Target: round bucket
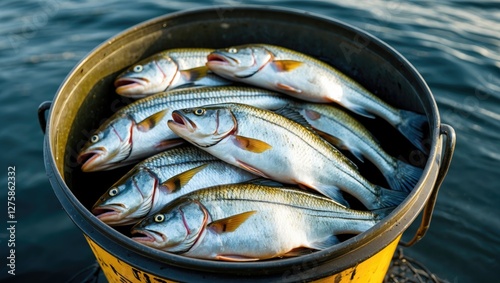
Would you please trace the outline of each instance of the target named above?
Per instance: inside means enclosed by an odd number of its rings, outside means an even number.
[[[335,282],[382,282],[393,254],[403,233],[423,209],[422,224],[412,242],[422,237],[428,227],[438,189],[447,171],[454,148],[455,136],[452,127],[441,124],[437,107],[431,92],[417,71],[399,54],[380,40],[358,29],[335,20],[300,11],[280,8],[247,6],[238,7],[232,6],[192,10],[162,16],[130,28],[97,47],[73,69],[61,86],[51,103],[43,103],[39,110],[40,122],[45,133],[44,146],[44,157],[47,174],[54,191],[63,207],[73,221],[83,232],[105,275],[110,282],[214,282],[218,280],[245,282],[294,282],[298,281]],[[299,257],[255,262],[221,262],[189,258],[152,249],[130,239],[127,235],[128,231],[111,228],[93,216],[89,209],[102,193],[131,167],[106,172],[82,173],[76,161],[78,151],[104,119],[130,101],[115,94],[113,84],[114,78],[125,68],[139,60],[166,49],[188,47],[222,48],[247,43],[268,43],[299,51],[329,63],[356,80],[384,100],[396,107],[425,114],[428,120],[426,143],[428,154],[423,154],[415,149],[392,128],[379,119],[363,121],[388,149],[389,153],[423,168],[423,174],[412,192],[392,213],[371,229],[330,248]],[[49,118],[45,120],[45,112],[50,109]],[[379,178],[374,172],[370,178]],[[369,168],[365,172],[377,171]]]

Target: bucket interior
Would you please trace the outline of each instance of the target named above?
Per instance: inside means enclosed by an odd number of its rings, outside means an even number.
[[[133,165],[110,171],[87,173],[82,172],[76,160],[79,150],[103,121],[132,100],[117,95],[114,90],[113,81],[120,72],[137,61],[164,50],[172,48],[193,47],[220,48],[249,43],[264,43],[278,45],[304,53],[328,63],[349,76],[388,103],[398,108],[426,114],[428,121],[427,139],[431,154],[425,155],[418,151],[396,130],[380,118],[372,119],[356,116],[372,133],[388,153],[424,169],[423,179],[432,179],[433,163],[438,136],[439,118],[434,100],[428,88],[413,67],[392,49],[375,38],[345,24],[298,11],[269,8],[219,8],[183,12],[154,19],[123,32],[95,49],[73,70],[59,90],[52,106],[47,133],[51,152],[57,173],[61,175],[67,190],[77,201],[76,205],[89,209],[104,192],[130,169]],[[433,187],[421,180],[413,192],[396,210],[387,222],[371,229],[392,229],[396,222],[404,221],[394,235],[401,234],[411,223],[425,203],[425,199]],[[371,182],[388,187],[387,182],[375,166],[366,161],[363,165],[358,163],[361,173]],[[110,237],[129,236],[130,226],[106,230]],[[409,205],[415,211],[401,219],[396,219],[398,212],[407,211]],[[168,254],[156,253],[166,262],[171,261]],[[417,194],[423,199],[416,203]],[[358,237],[345,240],[355,242]],[[88,221],[100,221],[95,218]],[[145,253],[153,253],[147,249]],[[272,261],[288,261],[281,259]]]

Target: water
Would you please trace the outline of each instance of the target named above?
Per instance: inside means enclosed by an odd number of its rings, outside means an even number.
[[[405,250],[406,254],[420,261],[439,277],[454,282],[492,282],[498,279],[496,270],[500,265],[500,194],[497,175],[500,156],[500,1],[358,1],[354,2],[333,0],[315,1],[263,1],[253,0],[244,4],[271,5],[295,8],[335,18],[363,29],[382,39],[406,57],[424,77],[434,94],[441,114],[442,122],[453,126],[457,132],[457,145],[452,165],[440,192],[430,230],[420,243]],[[16,279],[17,283],[36,278],[41,282],[63,282],[93,263],[95,259],[81,233],[64,212],[54,194],[45,174],[42,150],[43,135],[38,124],[37,107],[43,101],[52,100],[57,89],[71,69],[95,47],[109,38],[131,26],[154,17],[184,9],[216,5],[239,5],[243,2],[235,0],[205,1],[144,1],[140,3],[119,1],[97,1],[32,0],[28,1],[2,1],[0,5],[0,90],[0,119],[3,123],[0,132],[2,155],[1,164],[3,227],[0,231],[1,268],[0,281]],[[7,202],[7,179],[9,166],[15,166],[16,187],[15,192],[16,222],[15,239],[16,277],[7,273],[6,258],[9,254],[6,218]],[[417,222],[408,230],[408,234],[416,230]]]

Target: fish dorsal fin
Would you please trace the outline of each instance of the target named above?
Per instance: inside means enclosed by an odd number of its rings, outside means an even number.
[[[208,67],[204,66],[199,66],[201,67],[190,68],[192,69],[181,70],[180,73],[185,82],[191,82],[196,81],[207,76],[207,74],[209,71]]]
[[[297,109],[289,106],[285,106],[275,111],[274,112],[303,126],[310,130],[313,130],[312,126],[309,123],[300,113]]]
[[[252,215],[257,212],[255,211],[248,211],[243,213],[238,214],[225,218],[214,221],[208,224],[207,227],[208,228],[219,234],[227,232],[233,232]]]
[[[234,135],[234,143],[239,147],[245,150],[256,153],[261,153],[271,148],[272,148],[272,146],[265,142],[260,140],[242,136],[238,135]]]
[[[177,191],[187,184],[194,176],[195,175],[202,170],[208,165],[204,164],[199,166],[183,172],[170,178],[166,181],[161,184],[161,186],[165,188],[169,193],[172,193]]]
[[[339,149],[346,150],[352,153],[359,161],[364,162],[364,158],[361,151],[357,148],[349,145],[340,139],[336,137],[324,132],[317,129],[316,128],[316,132],[324,139]]]
[[[164,117],[168,111],[169,110],[163,110],[161,111],[156,113],[146,118],[137,124],[138,131],[139,130],[143,132],[146,132],[155,127]]]
[[[280,72],[287,72],[295,69],[299,67],[303,64],[303,62],[292,60],[274,60],[272,63],[273,68],[277,71]]]

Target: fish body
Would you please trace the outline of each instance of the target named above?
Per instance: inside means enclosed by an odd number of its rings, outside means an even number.
[[[423,170],[395,158],[387,153],[369,131],[359,122],[347,112],[332,104],[297,103],[296,106],[299,112],[316,131],[324,138],[333,144],[338,148],[349,151],[361,161],[366,158],[376,166],[382,173],[392,189],[396,190],[409,192],[419,180]]]
[[[178,253],[185,256],[207,259],[233,261],[250,261],[294,255],[293,250],[299,248],[321,250],[340,242],[335,235],[344,234],[359,234],[372,227],[392,209],[383,210],[378,214],[366,211],[359,211],[346,208],[327,198],[308,192],[291,188],[266,186],[253,184],[231,184],[202,189],[186,195],[168,205],[158,213],[147,218],[132,228],[133,240],[167,252]]]
[[[141,98],[152,94],[186,86],[212,86],[229,85],[231,82],[210,72],[206,66],[207,56],[213,50],[204,48],[181,48],[177,49],[171,49],[155,54],[136,63],[120,74],[115,81],[116,92],[123,96],[134,98]]]
[[[92,208],[92,212],[105,223],[113,226],[134,224],[149,215],[156,213],[165,205],[178,197],[198,189],[218,185],[245,182],[257,178],[255,175],[222,161],[211,155],[192,146],[184,146],[167,150],[139,163],[124,176],[107,190]]]
[[[388,190],[371,183],[360,174],[354,164],[335,148],[308,128],[283,116],[291,117],[295,114],[297,120],[300,115],[296,112],[286,113],[288,109],[276,113],[248,105],[233,103],[227,103],[216,105],[209,105],[201,107],[174,111],[168,125],[173,132],[196,146],[229,163],[249,171],[257,175],[287,184],[296,184],[302,187],[313,189],[343,204],[348,206],[339,189],[354,196],[370,210],[379,208],[396,206],[406,197],[407,193]]]
[[[78,161],[82,165],[81,169],[85,172],[107,170],[123,166],[151,156],[164,150],[183,143],[183,141],[168,128],[167,122],[171,117],[172,111],[182,108],[199,106],[208,104],[230,102],[238,102],[250,104],[263,108],[274,110],[288,105],[291,100],[284,95],[257,88],[222,86],[220,87],[190,88],[174,90],[160,93],[136,101],[120,109],[98,128],[95,133],[79,152]]]
[[[426,122],[425,116],[409,111],[394,108],[369,91],[360,84],[328,64],[302,53],[278,46],[263,44],[249,44],[216,50],[208,55],[207,67],[215,73],[225,78],[281,92],[307,101],[327,103],[334,102],[360,115],[372,118],[379,116],[396,128],[418,148],[424,150],[422,142],[424,134],[423,127]]]

